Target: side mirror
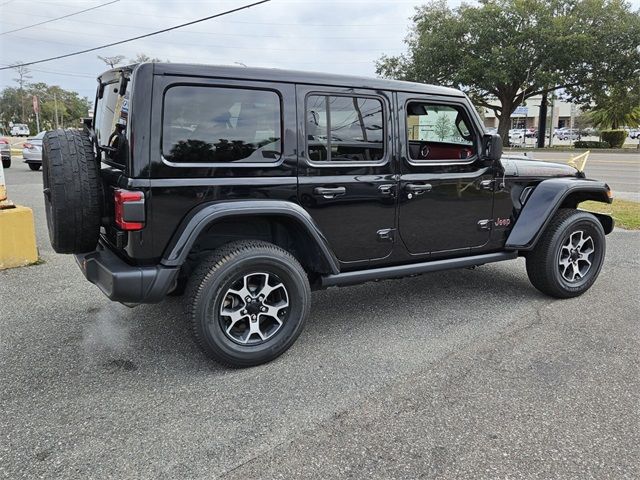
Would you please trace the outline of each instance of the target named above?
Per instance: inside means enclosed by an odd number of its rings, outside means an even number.
[[[484,158],[493,162],[500,160],[503,150],[502,137],[498,134],[486,134],[483,136],[482,149],[482,153]]]

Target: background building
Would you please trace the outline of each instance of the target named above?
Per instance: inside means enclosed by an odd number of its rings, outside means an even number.
[[[554,128],[573,128],[575,119],[581,112],[579,108],[574,104],[556,99],[553,102],[553,109],[552,108],[552,100],[549,100],[547,111],[547,124],[546,129],[550,128],[549,123],[550,119]],[[539,108],[542,100],[542,96],[535,96],[526,100],[524,104],[518,107],[511,116],[511,124],[510,128],[538,128],[539,122]],[[486,128],[498,128],[498,119],[493,110],[485,108],[483,117]],[[553,110],[553,119],[551,119],[551,114]],[[499,105],[498,101],[494,104]]]

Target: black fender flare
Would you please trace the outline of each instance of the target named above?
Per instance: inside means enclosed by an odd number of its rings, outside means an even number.
[[[340,273],[339,264],[326,239],[310,215],[299,205],[285,200],[233,200],[212,203],[196,209],[185,218],[173,236],[166,250],[161,263],[166,266],[171,267],[181,266],[185,262],[190,251],[200,234],[211,224],[227,217],[250,216],[258,215],[284,217],[296,221],[310,236],[318,247],[324,261],[332,273]]]
[[[559,208],[569,201],[571,208],[575,208],[581,202],[587,200],[593,200],[605,203],[611,203],[610,188],[605,182],[573,177],[563,177],[544,180],[537,185],[527,200],[518,217],[507,239],[505,248],[525,251],[533,249],[540,236],[553,216]],[[606,214],[594,214],[602,224],[606,235],[612,231],[614,223],[612,218]]]

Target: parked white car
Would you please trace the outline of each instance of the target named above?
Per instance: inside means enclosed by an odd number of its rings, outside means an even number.
[[[42,142],[46,131],[42,131],[37,135],[27,139],[27,143],[24,143],[22,155],[25,163],[27,163],[31,170],[36,171],[40,169],[42,164]]]
[[[13,136],[28,136],[30,135],[30,131],[27,125],[25,124],[13,124],[10,129],[10,135]]]
[[[511,129],[509,132],[509,143],[512,144],[521,144],[525,143],[526,133],[525,129]]]
[[[563,128],[558,130],[555,134],[556,137],[561,140],[575,140],[580,138],[579,132],[575,129]]]

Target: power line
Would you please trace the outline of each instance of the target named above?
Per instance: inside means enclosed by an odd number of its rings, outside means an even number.
[[[258,50],[277,51],[294,52],[321,53],[326,50],[321,49],[301,48],[302,49],[282,48],[277,48],[268,46],[260,47],[245,45],[225,45],[206,43],[204,46],[211,48],[239,50]],[[63,42],[45,39],[36,39],[20,36],[15,36],[12,38],[24,39],[33,42],[41,42],[49,44],[53,44],[69,46],[76,46],[78,43]],[[378,52],[384,49],[387,54],[392,53],[392,49],[380,46],[379,48],[351,48],[343,47],[343,50],[347,50],[351,52]],[[195,46],[193,47],[203,46],[203,43],[183,42],[172,40],[171,44],[177,46]],[[151,44],[163,41],[161,39],[149,40]]]
[[[77,15],[85,12],[93,10],[115,3],[119,2],[121,0],[112,0],[112,1],[105,3],[89,8],[73,13],[58,17],[27,26],[22,27],[17,29],[11,30],[4,32],[0,32],[0,35],[3,35],[19,31],[49,23],[62,19]]]
[[[23,66],[27,66],[73,56],[94,51],[148,37],[198,23],[246,9],[271,1],[269,0],[260,0],[260,1],[216,14],[196,20],[182,24],[124,40],[107,44],[101,46],[83,50],[67,54],[57,56],[35,61],[18,64],[8,67],[0,67],[0,70],[4,70]]]
[[[336,40],[365,40],[397,38],[397,35],[385,35],[365,36],[359,35],[353,36],[338,36],[328,35],[312,36],[305,32],[305,38],[318,39],[323,40],[327,39]],[[246,33],[224,33],[207,31],[189,30],[186,34],[203,35],[208,35],[238,37],[248,38]],[[250,37],[277,38],[292,40],[296,40],[297,35],[282,35],[260,34],[252,32]],[[138,29],[140,25],[129,25],[109,23],[83,21],[84,24],[99,24],[103,26],[108,26],[122,28]],[[77,35],[83,32],[76,30],[71,30],[56,28],[46,27],[43,29],[49,32],[71,33]],[[26,40],[39,40],[29,37],[20,37],[16,36],[13,38],[22,38]],[[15,23],[7,22],[2,22],[7,25],[21,25]],[[238,23],[236,22],[227,22],[230,23]],[[373,26],[381,26],[377,24]]]
[[[245,24],[271,26],[293,26],[302,28],[313,27],[372,27],[376,28],[383,27],[406,26],[406,23],[378,23],[352,24],[342,23],[338,24],[326,23],[285,23],[263,22],[242,21],[238,20],[226,22],[232,24]],[[129,18],[138,17],[149,17],[176,20],[182,18],[178,16],[172,16],[162,15],[132,11],[124,11],[122,12],[114,12],[114,15],[125,15]],[[138,27],[135,25],[107,24],[101,22],[86,20],[70,20],[75,22],[114,26],[123,27]],[[34,16],[45,17],[47,16],[28,13],[14,12],[15,15],[23,15],[32,17]]]

